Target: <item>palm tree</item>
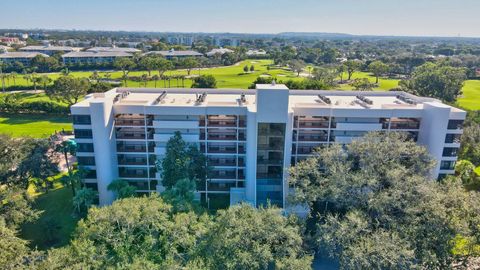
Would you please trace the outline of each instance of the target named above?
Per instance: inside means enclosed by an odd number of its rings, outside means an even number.
[[[62,141],[61,143],[57,144],[56,143],[55,149],[54,147],[55,152],[62,153],[64,156],[68,173],[70,180],[70,182],[73,178],[72,175],[72,171],[69,162],[68,156],[69,154],[73,156],[76,152],[76,144],[71,141]],[[73,196],[75,196],[75,186],[73,182],[73,180],[70,184],[72,189]]]
[[[68,76],[70,72],[68,68],[69,67],[62,69],[61,72],[63,76]]]
[[[152,76],[152,78],[154,81],[154,86],[156,89],[157,85],[157,82],[160,77],[158,76],[160,75],[156,75],[156,74]]]
[[[144,83],[144,87],[148,86],[147,85],[148,78],[148,74],[142,74],[141,79]]]
[[[37,83],[41,82],[40,81],[40,78],[36,75],[38,74],[34,72],[32,73],[31,74],[31,83],[32,81],[34,88],[35,93],[37,89]]]
[[[10,74],[13,80],[13,85],[16,86],[16,77],[19,75],[15,72],[11,72],[11,74]]]
[[[93,71],[93,72],[89,77],[89,79],[95,81],[95,83],[98,83],[99,78],[100,80],[100,76],[98,72],[99,71]]]
[[[1,60],[0,63],[0,75],[2,78],[2,91],[5,92],[5,84],[3,74],[3,70],[5,66],[5,65]]]
[[[47,84],[51,83],[52,81],[53,80],[46,75],[44,75],[39,78],[38,77],[39,83],[42,83],[43,85],[44,90],[46,90],[47,86]]]

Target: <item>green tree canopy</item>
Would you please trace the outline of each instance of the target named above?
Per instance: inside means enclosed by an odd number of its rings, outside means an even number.
[[[388,72],[389,68],[389,66],[381,61],[377,60],[378,61],[372,61],[374,62],[370,63],[368,67],[369,71],[373,73],[376,79],[376,82],[374,83],[378,83],[379,79],[380,76]]]
[[[52,99],[66,103],[70,106],[78,102],[80,98],[84,97],[88,92],[90,85],[88,79],[84,78],[77,78],[70,76],[61,76],[54,82],[53,86],[45,90],[46,95]]]
[[[414,69],[411,79],[400,81],[400,87],[404,90],[417,95],[437,98],[447,102],[454,102],[458,96],[462,94],[461,90],[466,79],[466,71],[464,68],[454,67],[443,64],[426,63]]]
[[[462,185],[456,182],[439,183],[427,177],[434,163],[426,149],[407,139],[406,135],[398,133],[372,133],[349,144],[344,149],[338,144],[317,152],[313,157],[301,162],[291,169],[290,180],[295,189],[292,201],[309,206],[316,225],[311,232],[318,241],[318,247],[339,260],[342,268],[379,269],[449,268],[452,262],[458,259],[451,251],[454,246],[454,239],[459,235],[467,237],[478,234],[478,228],[471,226],[480,210],[475,201],[479,200],[478,194],[465,191]]]
[[[300,231],[294,219],[283,216],[280,209],[272,208],[264,208],[256,209],[248,205],[232,206],[226,210],[220,210],[212,226],[203,238],[199,246],[198,255],[205,260],[208,269],[311,269],[312,257],[306,255],[302,249],[302,240]]]
[[[214,76],[212,75],[201,75],[201,76],[194,78],[193,81],[192,88],[216,88],[217,86],[217,82]]]

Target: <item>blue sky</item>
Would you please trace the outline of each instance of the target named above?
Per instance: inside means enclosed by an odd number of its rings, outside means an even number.
[[[92,29],[97,30],[158,31],[199,32],[275,33],[292,31],[299,32],[335,32],[357,34],[388,35],[468,36],[480,37],[480,0],[265,0],[155,0],[15,0],[1,2],[0,28]]]

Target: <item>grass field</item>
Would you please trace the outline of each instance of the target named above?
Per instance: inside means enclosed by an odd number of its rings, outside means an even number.
[[[294,73],[288,70],[272,67],[269,71],[267,67],[274,62],[271,60],[245,60],[233,66],[219,67],[200,69],[196,69],[192,71],[191,75],[195,75],[210,74],[215,76],[217,80],[217,88],[247,88],[259,75],[270,75],[276,77],[280,80],[298,79]],[[24,87],[26,89],[33,89],[32,83],[28,81],[21,75],[17,75],[15,82],[11,77],[5,81],[7,87],[16,85]],[[187,75],[187,70],[174,70],[165,72],[165,75]],[[77,77],[82,77],[87,78],[94,72],[71,72],[70,75]],[[111,79],[121,80],[122,72],[120,71],[109,72]],[[138,82],[127,80],[127,87],[143,87],[143,82]],[[132,71],[128,75],[138,77],[148,73],[145,71]],[[170,87],[182,87],[182,82],[172,79],[170,82]],[[255,68],[255,71],[246,73],[242,72],[245,65],[251,66],[252,64]],[[61,75],[58,73],[50,73],[46,74],[37,74],[40,75],[46,75],[53,80],[57,79]],[[192,81],[188,79],[184,82],[184,87],[191,88]],[[155,81],[149,81],[146,87],[154,87]],[[164,82],[159,80],[156,87],[164,87]],[[107,72],[99,72],[100,77],[104,77]],[[151,76],[159,73],[156,71],[152,71]],[[38,90],[43,86],[37,86]]]
[[[72,200],[72,192],[69,188],[62,186],[58,180],[54,185],[54,189],[46,193],[36,193],[32,187],[29,188],[29,193],[35,198],[34,205],[34,209],[41,211],[40,218],[33,222],[24,224],[21,229],[20,233],[22,238],[30,241],[30,246],[43,250],[52,247],[57,247],[65,245],[69,243],[72,234],[79,219],[77,216],[73,215]]]
[[[470,80],[466,81],[464,86],[462,90],[463,94],[457,101],[458,104],[462,107],[471,110],[480,110],[480,81],[478,80]]]
[[[0,133],[8,134],[15,137],[28,136],[36,138],[45,138],[57,131],[61,131],[63,129],[68,130],[72,130],[72,122],[68,116],[61,116],[41,114],[31,115],[33,114],[18,114],[14,115],[10,114],[0,114]]]

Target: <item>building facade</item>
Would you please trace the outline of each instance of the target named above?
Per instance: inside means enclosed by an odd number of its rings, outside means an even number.
[[[68,65],[89,64],[112,64],[117,58],[128,57],[132,57],[133,55],[129,53],[123,52],[112,52],[102,51],[98,52],[86,51],[81,51],[79,52],[72,52],[64,54],[61,56],[64,64],[68,66]]]
[[[197,194],[202,201],[207,202],[226,200],[232,204],[245,201],[257,206],[270,202],[284,208],[288,191],[287,168],[310,156],[314,149],[325,147],[333,143],[346,144],[370,131],[406,132],[411,139],[424,146],[438,162],[432,173],[433,178],[453,173],[466,112],[444,104],[435,99],[418,97],[402,92],[370,92],[303,90],[289,90],[285,85],[258,85],[256,90],[182,89],[138,89],[116,88],[105,93],[93,94],[71,107],[74,121],[75,138],[78,145],[77,156],[79,164],[90,172],[85,181],[88,186],[98,190],[100,205],[112,203],[114,196],[107,188],[108,184],[115,179],[124,179],[136,187],[138,192],[145,193],[163,190],[160,173],[155,169],[155,162],[161,160],[166,150],[166,144],[176,131],[180,131],[185,141],[197,145],[207,158],[211,171],[206,182],[198,187]]]
[[[62,46],[58,46],[47,45],[43,46],[28,46],[20,48],[19,51],[28,52],[36,52],[45,54],[50,56],[56,53],[62,53],[77,52],[81,50],[83,48],[76,47]]]
[[[2,51],[4,52],[0,52],[0,62],[2,62],[6,64],[7,65],[11,65],[15,63],[16,62],[18,62],[25,66],[30,66],[32,59],[39,55],[43,57],[49,57],[48,55],[36,52],[14,52]]]

